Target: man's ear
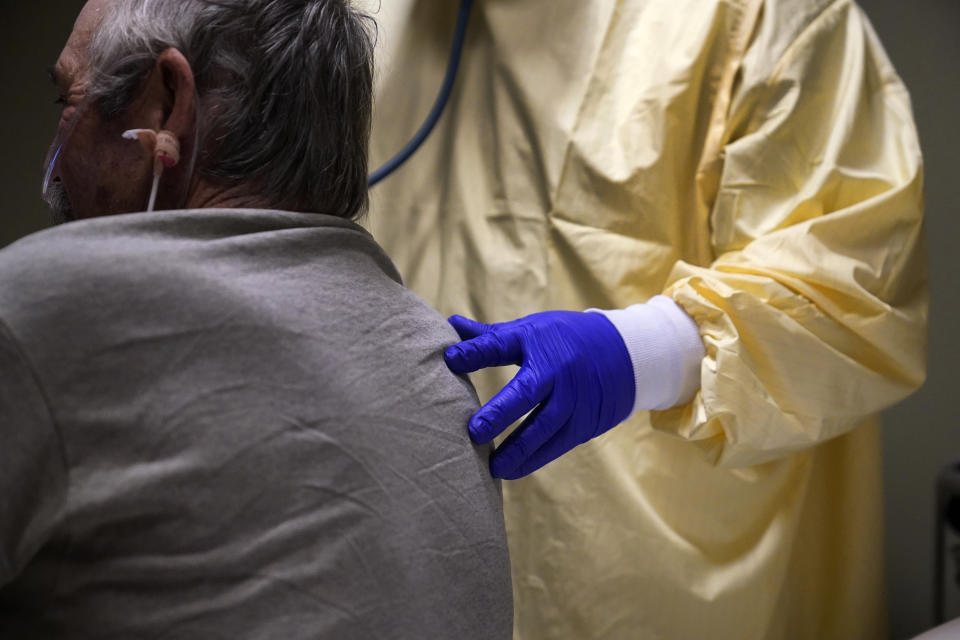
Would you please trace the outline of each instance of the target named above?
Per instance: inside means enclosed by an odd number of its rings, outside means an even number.
[[[170,48],[160,54],[155,64],[155,74],[162,83],[165,96],[162,128],[175,134],[182,141],[193,133],[196,123],[196,94],[195,79],[190,64],[178,49]]]
[[[188,62],[181,52],[170,47],[159,55],[146,81],[142,93],[132,108],[128,125],[157,131],[164,130],[172,131],[182,143],[194,132],[196,111],[196,99],[195,82],[192,70]]]
[[[157,199],[157,210],[182,208],[187,204],[194,175],[193,160],[196,156],[197,122],[197,99],[194,76],[190,64],[179,50],[170,48],[160,54],[146,80],[142,92],[126,118],[126,126],[169,132],[178,140],[180,162],[164,171]]]

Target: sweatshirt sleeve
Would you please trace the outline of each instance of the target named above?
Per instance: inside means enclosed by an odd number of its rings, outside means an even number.
[[[653,427],[697,442],[718,465],[753,465],[835,438],[916,390],[925,379],[928,291],[922,224],[922,161],[908,96],[865,16],[852,1],[834,1],[797,36],[764,82],[740,86],[729,110],[718,189],[711,210],[711,241],[716,261],[705,267],[678,261],[664,290],[696,321],[707,352],[700,366],[701,389],[690,403],[652,414]]]
[[[48,539],[66,496],[67,474],[61,441],[51,419],[46,402],[35,375],[15,339],[5,325],[0,321],[0,587],[12,581]]]

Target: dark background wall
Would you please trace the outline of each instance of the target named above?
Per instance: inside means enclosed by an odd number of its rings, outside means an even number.
[[[926,386],[912,398],[887,413],[885,431],[885,464],[887,519],[887,557],[893,639],[907,638],[929,626],[932,605],[933,487],[937,471],[950,457],[960,457],[960,425],[958,419],[957,365],[960,361],[960,338],[954,328],[960,315],[960,288],[955,281],[960,247],[960,161],[960,0],[861,0],[911,92],[926,160],[926,196],[932,296],[930,376]],[[0,0],[0,124],[0,247],[47,225],[48,215],[39,200],[40,167],[60,114],[53,102],[57,96],[44,72],[56,59],[80,7],[82,0]]]
[[[71,30],[73,22],[84,0],[0,0],[0,133],[0,186],[0,247],[31,232],[41,229],[48,224],[50,217],[39,199],[41,188],[41,167],[58,122],[61,107],[53,103],[58,96],[47,74],[47,68],[53,66]]]

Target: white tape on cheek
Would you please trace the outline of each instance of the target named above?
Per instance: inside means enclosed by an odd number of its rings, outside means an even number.
[[[132,129],[123,132],[122,137],[128,140],[136,140],[141,142],[153,152],[156,145],[157,135],[155,131],[148,129]]]

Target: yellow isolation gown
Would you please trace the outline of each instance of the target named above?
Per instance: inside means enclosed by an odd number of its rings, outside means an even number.
[[[701,367],[702,388],[691,403],[664,412],[643,413],[503,490],[516,598],[517,639],[877,639],[885,637],[880,441],[875,415],[919,387],[925,376],[927,291],[922,229],[922,163],[908,95],[859,6],[847,0],[477,0],[455,95],[435,134],[411,161],[374,191],[368,225],[396,262],[409,286],[441,310],[494,323],[549,309],[622,308],[665,292],[697,321],[707,351]],[[429,110],[444,72],[458,4],[452,0],[381,0],[378,52],[379,72],[371,164],[377,166],[405,144]],[[510,367],[474,376],[482,398],[488,398],[516,372]]]

